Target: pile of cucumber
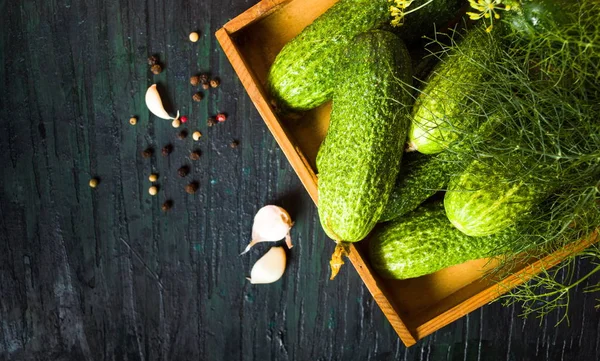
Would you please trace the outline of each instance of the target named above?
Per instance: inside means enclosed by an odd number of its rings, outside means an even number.
[[[494,115],[484,122],[458,113],[456,105],[471,101],[475,96],[465,84],[480,82],[482,74],[477,57],[493,58],[502,54],[489,54],[487,45],[497,34],[475,26],[461,40],[461,52],[452,54],[433,69],[424,85],[414,84],[409,51],[405,44],[413,44],[421,35],[431,35],[435,24],[439,30],[460,16],[459,9],[468,2],[455,0],[434,0],[420,11],[408,13],[400,30],[390,28],[389,0],[341,0],[283,48],[269,71],[269,91],[279,112],[301,112],[332,100],[330,128],[317,156],[320,222],[327,235],[338,243],[362,241],[370,234],[370,263],[381,276],[398,279],[411,278],[431,273],[448,266],[500,253],[508,241],[518,237],[512,225],[550,193],[552,189],[507,180],[500,169],[508,166],[474,160],[466,167],[456,159],[459,150],[469,146],[469,137],[485,136],[494,126]],[[518,30],[529,35],[541,23],[528,21],[522,12],[512,20]],[[430,197],[442,190],[447,190],[443,202],[427,202]],[[560,0],[529,1],[537,8],[535,15],[539,20],[539,6]],[[428,1],[414,1],[415,7]]]

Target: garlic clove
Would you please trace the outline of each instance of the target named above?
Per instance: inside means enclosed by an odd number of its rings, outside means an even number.
[[[174,118],[169,115],[164,108],[160,95],[157,89],[156,84],[152,84],[148,89],[146,93],[145,98],[146,104],[149,110],[155,115],[163,119],[179,119],[179,111],[177,112],[177,116]]]
[[[286,254],[283,247],[272,247],[267,253],[256,262],[252,268],[250,277],[248,280],[253,284],[265,284],[272,283],[280,279],[284,273],[286,266]]]
[[[291,218],[286,210],[280,207],[272,205],[268,205],[261,208],[255,216],[252,231],[252,240],[250,243],[241,254],[245,254],[247,252],[256,244],[262,242],[275,242],[285,238],[288,249],[293,247],[289,232],[293,224]]]

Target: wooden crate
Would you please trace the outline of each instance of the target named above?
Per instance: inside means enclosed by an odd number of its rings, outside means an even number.
[[[263,0],[225,25],[215,33],[218,40],[254,104],[313,200],[317,204],[317,184],[315,161],[318,148],[326,133],[329,123],[330,104],[324,105],[306,114],[302,120],[294,122],[279,118],[270,107],[265,85],[269,68],[281,48],[305,27],[334,4],[338,0]],[[510,276],[500,280],[483,277],[484,271],[494,265],[494,261],[483,259],[447,268],[433,274],[413,279],[399,281],[382,279],[373,272],[366,257],[366,240],[351,247],[349,258],[372,295],[405,345],[410,346],[422,338],[460,318],[472,311],[492,301],[512,288],[530,279],[542,269],[552,267],[569,255],[585,248],[597,238],[595,236],[540,260],[529,262],[517,267]]]

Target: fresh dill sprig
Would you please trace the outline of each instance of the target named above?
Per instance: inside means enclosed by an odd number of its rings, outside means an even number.
[[[476,160],[502,165],[507,181],[526,182],[532,187],[550,190],[547,198],[519,220],[514,226],[521,235],[510,244],[499,246],[507,253],[494,272],[500,273],[509,271],[523,260],[533,258],[540,259],[573,242],[588,237],[600,228],[600,21],[600,2],[593,0],[581,0],[567,22],[546,27],[533,37],[523,38],[506,26],[494,25],[502,39],[491,38],[490,47],[480,50],[490,54],[502,53],[500,57],[468,57],[471,66],[483,71],[482,80],[475,84],[468,84],[476,95],[460,106],[462,115],[480,119],[471,129],[477,129],[493,118],[497,119],[486,136],[468,136],[462,127],[453,127],[451,123],[443,125],[455,131],[463,140],[462,146],[451,149],[466,163]],[[550,270],[545,270],[529,282],[508,293],[504,299],[506,304],[518,302],[523,306],[523,314],[543,317],[553,311],[563,311],[563,317],[558,321],[568,320],[569,295],[579,286],[600,275],[600,249],[595,246],[580,253],[569,256],[558,266]],[[461,48],[460,36],[453,35],[451,45],[444,45],[444,41],[434,41],[442,50],[433,55],[443,58],[449,54],[473,51]],[[572,271],[577,258],[586,259],[596,265],[589,273],[578,275]],[[489,19],[497,18],[492,7],[502,2],[480,0],[477,5],[489,5]],[[600,291],[600,283],[583,289],[587,292]]]
[[[424,7],[430,4],[434,0],[427,0],[424,4],[408,9],[413,3],[416,0],[389,0],[387,1],[394,4],[390,6],[390,14],[392,15],[392,19],[390,23],[393,27],[401,27],[404,23],[404,19],[406,15],[419,10]]]

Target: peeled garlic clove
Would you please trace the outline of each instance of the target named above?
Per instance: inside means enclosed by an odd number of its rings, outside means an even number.
[[[280,279],[285,271],[286,263],[286,254],[283,247],[272,247],[268,252],[255,263],[251,271],[251,276],[248,280],[253,284],[265,284],[272,283]]]
[[[156,84],[152,84],[148,89],[146,93],[145,98],[146,104],[149,110],[155,115],[163,119],[179,119],[179,111],[177,112],[177,116],[174,118],[169,115],[164,108],[160,95],[157,89]]]
[[[272,205],[268,205],[261,208],[255,216],[252,231],[252,240],[242,254],[248,252],[256,243],[265,242],[275,242],[285,238],[288,249],[293,247],[289,233],[293,223],[287,211],[280,207]]]

